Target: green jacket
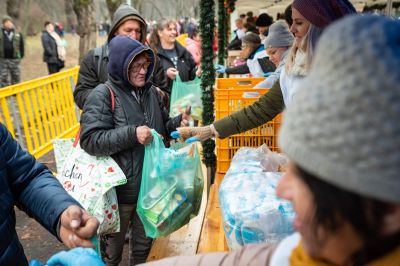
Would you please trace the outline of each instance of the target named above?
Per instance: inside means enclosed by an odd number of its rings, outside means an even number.
[[[14,35],[12,40],[13,48],[13,59],[19,59],[23,58],[24,54],[24,48],[23,39],[21,33],[18,32],[14,30]],[[0,28],[0,58],[4,58],[4,35],[3,28]]]
[[[228,116],[214,122],[213,124],[220,138],[225,138],[238,133],[244,132],[262,125],[270,121],[280,113],[282,112],[285,107],[279,81],[279,79],[267,93],[260,97],[258,101],[247,107]]]

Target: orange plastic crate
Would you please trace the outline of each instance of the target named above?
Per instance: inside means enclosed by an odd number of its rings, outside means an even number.
[[[281,115],[278,115],[275,119],[257,128],[238,134],[229,137],[224,139],[217,139],[216,143],[217,159],[217,173],[226,173],[229,168],[231,160],[237,150],[242,147],[258,147],[265,143],[273,151],[278,151],[277,138],[278,131],[281,124]],[[217,79],[217,85],[215,91],[215,99],[216,119],[220,119],[245,107],[257,101],[260,96],[266,93],[270,89],[256,89],[252,86],[264,79],[254,78],[241,78],[237,79]],[[239,81],[245,81],[249,85],[235,86]],[[220,83],[221,87],[217,87]]]

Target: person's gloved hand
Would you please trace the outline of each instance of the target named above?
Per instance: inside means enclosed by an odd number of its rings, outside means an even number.
[[[191,143],[197,141],[204,141],[215,136],[215,134],[210,125],[202,127],[181,127],[177,128],[177,131],[172,132],[171,135],[172,138],[178,138],[187,143]]]
[[[218,64],[215,66],[215,71],[218,73],[222,74],[226,73],[226,67],[222,65]]]
[[[29,262],[29,266],[44,266],[40,261],[36,260],[32,260]]]
[[[264,73],[263,76],[265,77],[269,77],[273,72],[266,72],[268,73]]]
[[[89,248],[75,248],[68,251],[62,251],[55,254],[47,261],[47,266],[79,266],[83,265],[98,266],[106,266],[98,255],[93,249]]]

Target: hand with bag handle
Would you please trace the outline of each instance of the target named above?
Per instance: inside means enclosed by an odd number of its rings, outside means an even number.
[[[192,120],[191,115],[191,107],[189,104],[186,108],[184,113],[182,113],[182,116],[180,126],[183,127],[188,126],[190,121]]]
[[[152,142],[153,138],[150,128],[146,126],[140,126],[136,128],[136,134],[138,142],[143,145],[146,145]]]

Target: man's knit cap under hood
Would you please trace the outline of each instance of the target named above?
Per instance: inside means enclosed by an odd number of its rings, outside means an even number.
[[[147,35],[146,29],[147,25],[146,22],[136,9],[131,6],[127,4],[121,4],[115,12],[113,16],[110,33],[109,33],[107,42],[108,41],[109,43],[113,37],[114,38],[115,33],[118,27],[124,22],[130,19],[136,20],[142,24],[141,33],[141,42],[145,44],[146,38],[146,33]]]

